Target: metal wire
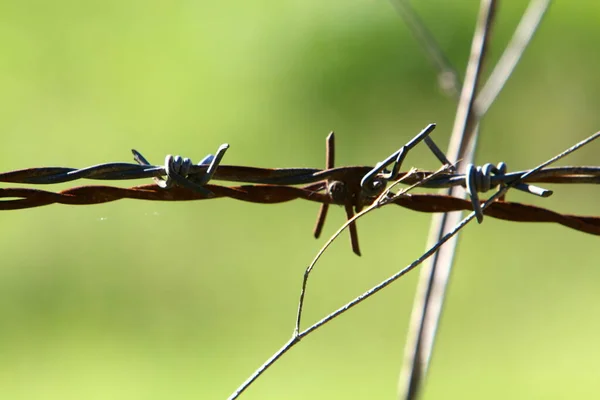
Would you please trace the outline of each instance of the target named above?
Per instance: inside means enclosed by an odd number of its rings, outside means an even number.
[[[483,166],[476,166],[473,164],[468,164],[465,175],[466,190],[471,199],[471,201],[478,223],[483,222],[483,214],[478,196],[478,192],[486,192],[490,190],[495,186],[492,183],[492,174],[500,177],[506,174],[507,168],[506,162],[500,162],[497,167],[490,163],[488,163]],[[514,184],[515,189],[519,190],[542,197],[548,197],[553,193],[552,191],[523,183]],[[500,184],[505,185],[502,181]]]
[[[414,195],[396,200],[397,204],[416,211],[438,213],[462,210],[474,210],[480,222],[485,214],[495,218],[524,222],[552,222],[600,236],[600,218],[557,213],[543,208],[501,201],[482,212],[478,193],[487,191],[494,187],[510,185],[521,179],[525,182],[566,183],[600,184],[600,167],[587,166],[547,168],[533,173],[526,171],[507,173],[504,162],[496,166],[489,164],[479,167],[470,165],[465,174],[457,174],[452,167],[445,173],[425,171],[398,172],[408,151],[423,140],[440,160],[447,162],[446,158],[429,136],[435,125],[431,124],[405,145],[374,167],[360,166],[334,167],[334,136],[330,134],[327,141],[327,169],[293,168],[274,169],[239,166],[218,165],[229,145],[221,145],[215,156],[209,155],[196,166],[188,158],[166,156],[165,166],[151,165],[140,153],[134,150],[134,158],[139,164],[117,163],[101,164],[81,169],[62,167],[50,167],[32,168],[0,173],[0,182],[5,182],[43,185],[73,181],[78,179],[117,180],[153,178],[157,184],[125,188],[109,186],[82,186],[56,192],[27,188],[0,188],[0,210],[24,209],[53,204],[85,205],[98,204],[124,199],[172,201],[198,200],[227,197],[248,202],[269,204],[301,199],[322,203],[315,232],[316,238],[320,234],[329,204],[343,205],[349,220],[366,205],[371,203],[390,182],[401,179],[403,184],[413,185],[419,183],[421,187],[434,188],[464,186],[470,194],[471,202],[458,198],[441,195]],[[517,188],[544,197],[551,195],[551,191],[520,182]],[[353,252],[360,255],[356,225],[352,224],[350,234]],[[224,186],[207,183],[212,180],[250,183],[242,186]],[[392,164],[391,172],[384,169]]]
[[[250,185],[231,187],[208,184],[207,189],[214,193],[213,197],[181,187],[175,187],[165,190],[154,184],[126,188],[103,186],[82,186],[56,192],[25,188],[10,188],[0,189],[0,198],[9,200],[0,200],[0,210],[12,210],[38,207],[52,204],[85,205],[100,204],[125,199],[131,199],[157,201],[180,201],[203,200],[227,197],[247,202],[269,204],[288,202],[293,200],[302,199],[324,204],[342,204],[326,194],[317,192],[318,186],[312,185],[303,188],[280,185]],[[536,206],[512,202],[495,202],[484,211],[485,216],[516,222],[553,222],[580,231],[600,236],[600,217],[562,214]],[[409,196],[398,198],[394,203],[410,210],[429,213],[440,213],[472,209],[470,201],[440,194],[413,194]]]
[[[82,179],[116,181],[163,177],[168,176],[165,166],[155,165],[141,165],[121,162],[100,164],[80,169],[65,167],[43,167],[23,169],[0,173],[0,182],[41,185],[64,183]],[[362,166],[339,167],[324,170],[312,168],[261,168],[245,166],[220,165],[212,176],[213,180],[259,184],[296,185],[312,183],[324,180],[343,180],[351,176],[357,176],[361,179],[368,173],[372,171],[374,167]],[[600,166],[565,166],[545,169],[525,179],[528,183],[587,184],[600,184]],[[436,189],[457,186],[466,187],[466,174],[444,174],[424,184],[422,187]],[[200,182],[209,169],[209,164],[190,165],[186,178],[192,182]],[[528,171],[524,170],[515,172],[491,176],[491,187],[510,183]],[[420,171],[421,175],[416,175],[403,182],[410,185],[431,174],[431,171]],[[394,179],[401,179],[407,173],[399,172]]]

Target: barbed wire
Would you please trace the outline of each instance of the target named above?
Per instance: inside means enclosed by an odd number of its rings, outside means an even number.
[[[141,164],[107,163],[80,169],[63,167],[48,167],[32,168],[0,173],[0,182],[46,185],[83,179],[102,180],[118,180],[154,178],[158,183],[125,188],[100,185],[80,186],[56,192],[30,188],[0,188],[0,210],[13,210],[37,207],[53,204],[84,205],[100,204],[125,199],[160,201],[183,201],[228,198],[254,203],[271,204],[301,199],[317,202],[326,206],[333,204],[345,206],[349,219],[381,194],[390,181],[430,188],[465,186],[471,197],[471,201],[452,196],[437,194],[413,194],[395,199],[394,203],[410,210],[432,213],[443,213],[461,210],[474,210],[480,221],[484,214],[495,218],[518,222],[551,222],[594,235],[600,235],[600,217],[562,214],[541,207],[506,201],[497,201],[482,212],[477,192],[484,192],[496,187],[515,184],[516,188],[543,197],[551,195],[552,191],[534,186],[529,183],[578,184],[600,184],[600,166],[571,166],[542,169],[532,174],[530,170],[507,173],[505,164],[501,163],[496,167],[488,163],[482,167],[469,166],[465,174],[413,170],[406,172],[399,171],[407,152],[424,139],[437,157],[443,159],[450,172],[455,170],[428,135],[436,125],[430,124],[406,145],[373,167],[361,166],[333,167],[334,150],[334,134],[330,134],[327,139],[327,169],[285,168],[276,169],[226,165],[218,165],[229,145],[221,146],[215,157],[209,155],[198,165],[192,165],[188,159],[167,156],[166,166],[150,165],[140,153],[134,151],[134,156]],[[252,184],[237,186],[225,186],[206,183],[209,179]],[[321,209],[314,235],[319,236],[327,209]],[[351,235],[354,252],[360,254],[355,229]],[[589,140],[595,139],[600,133],[596,133]],[[175,182],[164,183],[175,177]],[[385,169],[393,164],[391,171]],[[167,181],[158,180],[167,176]]]
[[[65,167],[40,167],[23,169],[0,173],[0,182],[39,185],[64,183],[82,179],[96,180],[117,181],[164,177],[168,175],[164,165],[155,165],[145,166],[131,163],[118,162],[100,164],[80,169]],[[364,166],[350,166],[326,169],[306,168],[268,168],[228,165],[220,165],[211,180],[264,184],[287,185],[297,185],[327,180],[343,180],[362,179],[374,167]],[[525,179],[525,183],[543,183],[574,184],[585,183],[596,184],[600,183],[600,166],[565,166],[545,169]],[[445,173],[423,184],[424,188],[436,189],[457,186],[465,186],[465,174]],[[491,185],[509,184],[529,171],[525,170],[491,176]],[[192,165],[186,178],[192,182],[198,182],[203,175],[207,173],[209,165]],[[432,174],[432,171],[420,171],[420,174],[409,177],[405,184],[411,185]],[[399,172],[396,178],[402,178],[407,172]]]
[[[344,205],[326,194],[316,192],[317,187],[313,186],[302,188],[278,185],[250,185],[230,187],[209,184],[205,187],[214,193],[215,197],[209,197],[186,188],[176,187],[165,190],[154,184],[125,188],[102,186],[82,186],[55,192],[26,188],[8,188],[0,189],[0,198],[20,198],[0,201],[0,210],[13,210],[30,208],[53,204],[80,205],[100,204],[125,199],[131,199],[157,201],[180,201],[205,200],[225,197],[253,203],[273,204],[302,199],[325,204],[333,204]],[[541,207],[515,202],[499,201],[490,205],[484,212],[486,216],[514,222],[553,222],[579,231],[600,236],[600,217],[563,214]],[[395,204],[409,210],[428,213],[440,213],[456,211],[472,210],[472,204],[467,200],[441,194],[413,194],[394,200]]]

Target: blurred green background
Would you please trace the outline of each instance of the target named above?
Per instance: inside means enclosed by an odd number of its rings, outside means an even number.
[[[324,138],[331,129],[337,131],[338,165],[371,165],[390,154],[430,122],[439,123],[433,137],[446,148],[456,105],[438,89],[435,73],[388,1],[257,1],[251,2],[63,1],[4,1],[0,3],[0,130],[2,137],[0,171],[39,166],[82,167],[110,161],[131,161],[130,148],[136,148],[157,164],[170,152],[198,160],[224,142],[232,144],[224,163],[274,167],[324,166]],[[0,399],[187,399],[224,398],[291,336],[303,270],[325,240],[314,240],[311,233],[318,205],[301,201],[268,206],[226,200],[173,203],[124,201],[85,207],[57,205],[2,213],[0,239]],[[488,218],[483,225],[470,225],[463,233],[424,399],[589,398],[600,393],[599,295],[598,238],[555,225],[509,223]],[[600,129],[599,2],[556,2],[518,68],[483,123],[478,162],[506,161],[512,170],[531,168]],[[305,340],[264,375],[242,399],[394,398],[416,280],[417,270]],[[353,256],[345,234],[326,254],[310,282],[305,323],[313,322],[414,260],[424,249],[430,216],[392,207],[379,210],[358,222],[364,257]],[[440,1],[422,1],[415,6],[459,71],[465,68],[478,5],[475,1],[453,5]],[[511,193],[509,199],[546,206],[561,212],[598,215],[598,188],[559,188],[550,200]],[[488,66],[497,60],[526,5],[525,1],[501,3]],[[597,142],[569,157],[563,164],[598,165],[599,146]],[[407,165],[435,169],[435,159],[422,147],[409,154]],[[325,237],[344,221],[342,209],[330,211]]]

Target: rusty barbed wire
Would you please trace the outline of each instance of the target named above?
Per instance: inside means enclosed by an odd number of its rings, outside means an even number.
[[[322,204],[314,231],[315,237],[319,237],[330,204],[343,205],[349,220],[382,193],[391,181],[428,188],[464,186],[472,201],[440,194],[412,194],[397,198],[393,202],[409,210],[432,213],[443,213],[462,210],[474,210],[480,222],[484,215],[516,222],[551,222],[594,235],[600,235],[600,217],[562,214],[541,207],[499,200],[482,212],[477,192],[484,192],[499,186],[511,185],[518,180],[523,180],[515,188],[543,197],[549,196],[553,192],[530,184],[535,183],[571,184],[575,183],[600,184],[600,167],[588,166],[546,168],[532,174],[528,171],[506,173],[506,164],[500,163],[497,167],[487,163],[482,167],[468,166],[466,174],[458,174],[429,136],[435,125],[430,124],[414,138],[374,167],[362,166],[334,167],[335,142],[333,132],[327,138],[326,169],[298,168],[280,168],[276,169],[226,165],[218,165],[229,145],[221,145],[216,156],[208,155],[199,165],[193,165],[189,159],[167,155],[164,166],[151,165],[139,152],[133,150],[134,158],[139,164],[121,163],[107,163],[80,169],[63,167],[50,167],[32,168],[0,173],[0,182],[43,185],[68,182],[80,179],[103,180],[121,180],[151,178],[157,183],[126,188],[100,185],[80,186],[56,192],[30,188],[0,188],[0,210],[17,210],[53,204],[82,205],[100,204],[125,199],[160,201],[183,201],[228,198],[254,203],[271,204],[303,199]],[[399,172],[407,152],[423,140],[450,172],[412,170],[408,172]],[[360,255],[356,226],[353,221],[350,226],[350,235],[353,252]],[[210,180],[251,183],[239,186],[226,186],[206,183]]]
[[[65,167],[40,167],[23,169],[0,173],[0,182],[41,185],[64,183],[82,179],[119,181],[162,177],[167,175],[165,166],[157,165],[146,166],[130,163],[119,162],[100,164],[80,169]],[[263,184],[296,185],[316,182],[329,179],[336,180],[344,180],[351,176],[365,176],[374,167],[362,166],[354,166],[325,169],[307,168],[265,168],[245,166],[220,165],[211,180]],[[525,179],[529,183],[545,183],[574,184],[585,183],[596,184],[600,183],[600,167],[592,166],[566,166],[547,168]],[[465,187],[465,174],[444,174],[424,184],[424,188],[438,189],[459,185]],[[527,170],[492,176],[492,185],[503,183],[508,184],[525,174]],[[195,182],[208,171],[209,165],[204,164],[191,166],[188,177],[191,182]],[[421,175],[410,176],[405,184],[411,185],[430,175],[432,171],[421,171]],[[406,173],[400,172],[397,177],[403,177]]]
[[[53,204],[82,205],[102,204],[123,199],[131,199],[157,201],[180,201],[203,200],[226,197],[247,202],[266,204],[275,204],[301,199],[327,204],[344,205],[325,194],[316,192],[314,185],[302,188],[279,185],[250,185],[231,187],[210,184],[206,187],[214,193],[215,197],[209,197],[186,188],[176,187],[165,190],[154,184],[150,184],[128,188],[105,186],[82,186],[56,192],[25,188],[8,188],[0,189],[0,198],[20,198],[20,199],[0,201],[0,210],[13,210],[30,208]],[[489,206],[484,212],[486,216],[514,222],[554,222],[573,229],[595,235],[600,235],[600,217],[562,214],[541,207],[514,202],[498,201]],[[415,211],[430,213],[439,213],[466,210],[472,210],[471,202],[459,198],[436,194],[414,194],[399,198],[393,202],[400,206]]]

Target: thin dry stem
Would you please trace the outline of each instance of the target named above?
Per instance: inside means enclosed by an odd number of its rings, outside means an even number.
[[[296,334],[256,370],[249,377],[229,398],[231,400],[236,399],[257,379],[280,358],[290,350],[306,336],[370,297],[386,287],[415,268],[440,249],[440,247],[455,235],[470,222],[475,218],[475,213],[471,212],[468,216],[461,221],[449,232],[430,248],[420,257],[406,267],[336,310],[304,330]],[[573,146],[562,153],[539,165],[508,185],[501,188],[482,205],[482,210],[484,210],[491,204],[507,192],[511,188],[542,169],[584,146],[600,137],[600,131]],[[355,216],[355,220],[364,214],[360,213]],[[346,221],[345,226],[350,225]]]
[[[405,350],[404,363],[399,380],[399,398],[412,400],[417,397],[426,374],[448,279],[458,238],[454,235],[449,244],[439,251],[421,272],[419,288],[414,304],[409,335]],[[470,58],[467,69],[449,147],[448,156],[450,160],[463,159],[458,171],[463,172],[465,164],[472,162],[478,129],[477,117],[473,111],[474,100],[480,77],[492,25],[496,3],[494,0],[482,0],[477,25],[474,34]],[[428,242],[430,248],[432,243],[437,243],[448,233],[449,227],[456,225],[463,214],[458,212],[434,216]],[[456,189],[448,189],[448,195],[456,195]]]
[[[475,105],[476,113],[480,118],[484,116],[497,97],[511,75],[518,63],[521,57],[537,31],[544,16],[551,3],[551,0],[531,0],[508,45],[476,99]]]
[[[305,271],[302,284],[294,332],[294,336],[297,336],[300,330],[301,319],[302,315],[306,290],[309,277],[316,264],[324,253],[329,247],[339,236],[342,232],[358,219],[377,208],[378,208],[386,204],[382,202],[382,198],[387,197],[393,187],[411,175],[415,173],[415,170],[412,170],[403,177],[391,185],[369,206],[349,219],[333,234],[321,248],[316,255]],[[419,184],[419,183],[404,189],[402,192],[404,194]],[[440,175],[436,173],[432,175]]]
[[[342,232],[358,219],[375,209],[391,203],[395,199],[400,196],[405,195],[411,190],[433,179],[442,173],[446,172],[451,165],[446,165],[424,179],[412,185],[389,197],[392,188],[406,179],[411,173],[415,173],[416,169],[411,169],[411,171],[388,187],[371,205],[345,222],[332,236],[323,246],[305,272],[303,280],[297,315],[295,328],[291,339],[276,352],[247,379],[229,398],[230,400],[238,398],[248,387],[284,354],[299,342],[304,337],[328,322],[382,289],[421,263],[436,250],[426,253],[402,271],[388,279],[324,318],[303,331],[300,331],[300,325],[308,276],[323,253]]]
[[[438,81],[442,90],[448,95],[456,98],[462,89],[462,82],[458,73],[429,30],[412,7],[408,0],[390,0],[391,4],[402,18],[409,29],[421,46],[429,60],[438,72]]]
[[[404,366],[400,382],[400,393],[405,393],[401,389],[411,385],[409,379],[420,380],[413,374],[418,362],[426,364],[421,369],[421,374],[425,374],[431,353],[445,292],[445,288],[449,277],[451,265],[443,271],[431,264],[429,270],[425,267],[421,274],[419,288],[413,309]],[[474,103],[474,112],[479,119],[485,115],[506,83],[536,31],[550,4],[550,0],[532,0],[522,18],[510,42],[483,88]],[[440,258],[446,250],[446,263],[452,263],[456,242],[456,238],[440,252]],[[438,226],[432,224],[430,241],[436,240],[436,233],[441,233],[443,229],[442,218],[433,217]],[[474,134],[468,145],[467,154],[474,154],[479,126],[478,121],[473,129]],[[419,346],[426,346],[429,350],[420,355]],[[447,226],[453,226],[452,215],[446,221]],[[429,331],[429,337],[424,337],[424,330]],[[437,297],[431,300],[432,289]],[[438,281],[438,290],[432,287]],[[428,313],[432,314],[428,319],[424,319]],[[455,220],[459,217],[460,213],[456,213]],[[422,342],[429,339],[427,343]],[[428,322],[429,326],[424,325]]]

